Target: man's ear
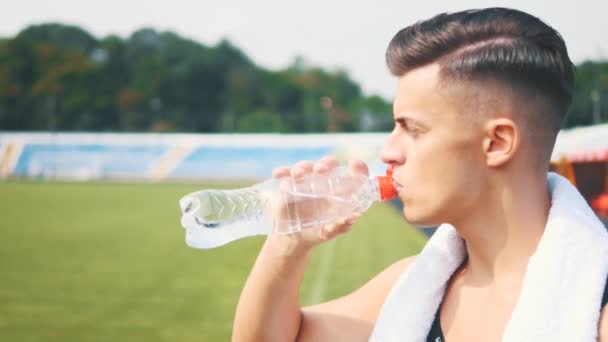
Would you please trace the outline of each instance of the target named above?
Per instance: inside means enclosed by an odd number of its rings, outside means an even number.
[[[508,118],[499,118],[497,119],[492,119],[486,123],[483,141],[483,151],[486,156],[486,162],[489,167],[499,167],[505,164],[512,159],[520,144],[520,133],[518,128],[514,121]]]

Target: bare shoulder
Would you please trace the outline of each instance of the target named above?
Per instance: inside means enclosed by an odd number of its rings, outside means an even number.
[[[416,257],[412,256],[398,261],[389,266],[361,287],[348,295],[324,303],[302,308],[303,317],[298,341],[335,341],[337,336],[343,339],[348,335],[348,341],[367,341],[370,335],[381,308],[388,294],[399,277],[408,269]]]
[[[599,342],[608,342],[608,304],[603,307],[603,309],[601,313],[599,324]]]

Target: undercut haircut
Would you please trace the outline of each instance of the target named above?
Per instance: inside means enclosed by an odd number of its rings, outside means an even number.
[[[550,153],[572,100],[574,84],[574,66],[569,58],[564,40],[557,31],[536,17],[521,11],[505,8],[489,8],[451,13],[443,13],[400,30],[390,42],[386,52],[386,61],[392,75],[401,76],[416,68],[436,63],[440,66],[440,82],[444,85],[468,83],[480,86],[487,81],[504,85],[521,96],[518,100],[524,98],[535,103],[529,103],[530,111],[526,115],[534,117],[525,118],[534,129],[543,128],[546,132],[532,132],[543,137],[544,143]]]

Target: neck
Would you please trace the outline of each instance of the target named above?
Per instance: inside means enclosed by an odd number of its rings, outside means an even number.
[[[521,281],[525,273],[529,258],[533,254],[544,231],[550,206],[550,199],[546,184],[546,173],[541,175],[531,176],[527,178],[517,177],[506,179],[501,178],[492,180],[493,184],[487,188],[492,190],[487,192],[480,200],[481,206],[476,210],[478,214],[454,225],[466,242],[468,259],[465,267],[470,280],[476,283],[485,283],[504,280],[513,280]]]

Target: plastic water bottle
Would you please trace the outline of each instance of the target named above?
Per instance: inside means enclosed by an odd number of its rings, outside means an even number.
[[[343,217],[355,212],[364,213],[375,201],[392,199],[396,196],[391,167],[387,171],[387,175],[371,178],[363,174],[353,174],[346,166],[339,166],[326,175],[310,174],[298,180],[288,177],[270,179],[249,187],[231,190],[203,190],[186,195],[179,201],[182,214],[181,224],[186,230],[186,243],[192,248],[214,248],[244,237],[257,235],[280,234],[288,234],[304,229],[334,223]]]

